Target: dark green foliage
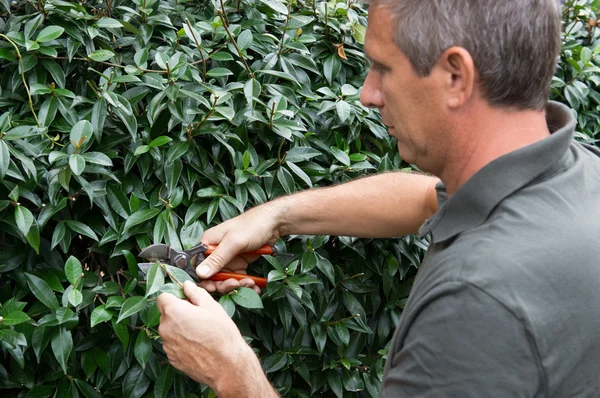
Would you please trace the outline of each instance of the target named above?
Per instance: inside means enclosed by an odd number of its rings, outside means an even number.
[[[188,276],[177,269],[154,266],[146,282],[137,267],[139,249],[157,241],[186,249],[196,243],[205,229],[267,200],[305,188],[343,182],[373,172],[405,168],[376,113],[359,105],[358,93],[369,65],[362,52],[367,12],[352,1],[317,3],[243,0],[212,3],[150,0],[78,3],[53,0],[34,2],[0,0],[0,237],[0,394],[4,397],[143,397],[181,397],[212,396],[211,392],[169,367],[157,339],[158,314],[154,300],[161,290],[180,294],[178,283]],[[279,250],[294,253],[295,258],[263,258],[249,272],[271,279],[260,300],[250,289],[242,289],[219,299],[257,352],[272,383],[284,396],[377,396],[387,347],[428,241],[411,237],[391,240],[320,237],[290,237],[277,243]],[[595,45],[599,32],[588,24],[588,16],[570,30],[558,75],[553,95],[580,107],[581,137],[592,142],[598,130]],[[581,13],[590,13],[590,1],[581,3],[564,11],[568,22]]]

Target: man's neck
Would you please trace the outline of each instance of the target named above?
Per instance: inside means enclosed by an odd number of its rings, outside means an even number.
[[[439,176],[445,184],[449,195],[455,192],[476,173],[490,162],[504,155],[534,143],[545,138],[550,134],[546,123],[545,112],[541,111],[517,111],[490,107],[486,105],[469,113],[470,118],[463,118],[464,122],[456,123],[459,129],[456,135],[460,137],[456,149],[448,160],[444,172]]]

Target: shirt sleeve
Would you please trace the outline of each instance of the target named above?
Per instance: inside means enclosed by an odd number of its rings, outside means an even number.
[[[393,361],[382,385],[382,398],[414,397],[427,398],[459,397],[464,398],[474,397],[512,398],[517,397],[530,398],[541,396],[542,376],[538,358],[523,324],[506,308],[492,297],[476,287],[462,285],[457,289],[455,285],[451,294],[441,295],[423,307],[411,324],[398,352],[390,352],[388,359]]]

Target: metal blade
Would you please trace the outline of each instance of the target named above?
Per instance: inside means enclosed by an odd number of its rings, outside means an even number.
[[[144,275],[148,275],[147,274],[150,269],[155,263],[138,263],[138,268]]]
[[[149,246],[144,249],[139,253],[139,257],[150,259],[155,259],[170,260],[170,247],[165,244],[154,244]]]

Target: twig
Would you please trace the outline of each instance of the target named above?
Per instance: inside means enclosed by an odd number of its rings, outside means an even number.
[[[217,12],[222,21],[224,25],[224,27],[229,37],[237,51],[244,64],[247,71],[251,77],[252,78],[254,78],[254,75],[241,51],[238,46],[238,45],[228,27],[225,23],[225,22],[222,11],[221,10],[217,10]]]
[[[196,44],[201,57],[201,61],[203,65],[203,72],[202,76],[203,82],[206,78],[206,71],[207,73],[206,67],[206,63],[201,46],[199,42],[195,36],[195,34],[188,19],[186,17],[185,21],[190,30],[191,34],[192,32],[193,39]]]
[[[73,57],[72,60],[84,61],[89,62],[93,62],[120,68],[125,70],[126,66],[116,64],[108,62],[100,61],[96,61],[92,59],[88,58],[77,57]],[[168,71],[158,70],[152,70],[135,67],[141,71],[151,73],[166,74]],[[43,56],[39,56],[38,59],[52,59],[69,60],[69,57],[57,57]]]
[[[269,128],[271,129],[273,126],[273,121],[275,109],[276,103],[276,101],[273,101],[273,103],[271,107],[271,109],[269,121]]]
[[[288,12],[285,25],[284,27],[282,36],[280,46],[278,53],[278,57],[280,57],[282,53],[284,45],[285,36],[287,31],[288,24],[291,17],[290,13],[291,11],[291,0],[288,4]]]
[[[225,27],[228,27],[229,25],[229,23],[227,15],[225,11],[224,2],[224,0],[220,0],[221,6],[221,11],[225,18],[223,22]]]
[[[158,263],[165,273],[172,280],[182,289],[183,289],[183,285],[168,269],[166,265],[162,263]]]
[[[0,34],[0,37],[2,37],[6,40],[11,44],[12,44],[16,51],[19,59],[19,63],[21,68],[21,75],[23,83],[27,92],[30,108],[32,112],[38,127],[41,127],[40,123],[35,112],[33,107],[33,103],[29,88],[26,82],[25,76],[24,67],[21,54],[16,44],[9,38],[3,34]]]
[[[207,113],[203,119],[195,126],[191,129],[190,133],[190,137],[193,131],[197,130],[202,126],[203,126],[206,121],[214,114],[216,105],[217,102],[219,97],[215,95],[214,94],[214,98],[211,110]]]
[[[343,322],[349,320],[359,317],[360,317],[360,314],[356,314],[349,317],[344,318],[336,321],[332,321],[325,323],[328,325],[332,325]]]

